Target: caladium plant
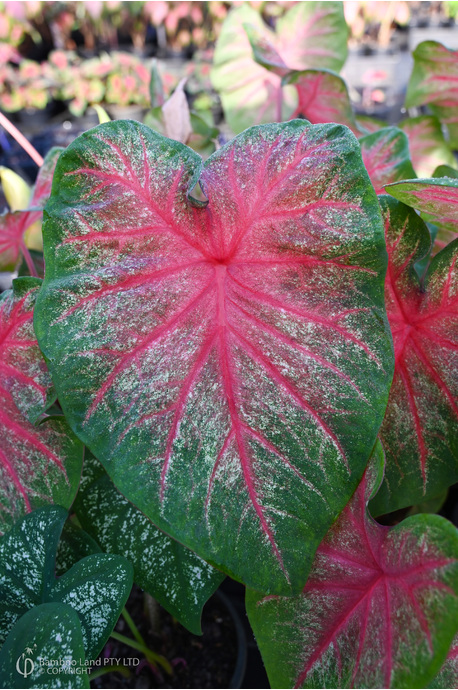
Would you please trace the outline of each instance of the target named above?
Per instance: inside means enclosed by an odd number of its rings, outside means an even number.
[[[72,427],[104,465],[117,488],[163,530],[224,571],[264,591],[292,592],[302,588],[316,548],[358,483],[382,419],[392,375],[392,355],[383,302],[385,250],[378,203],[353,136],[343,126],[311,126],[301,121],[249,129],[210,157],[205,164],[191,150],[132,122],[109,122],[79,137],[60,158],[54,178],[53,195],[46,211],[46,277],[35,310],[35,329],[56,383],[60,403]],[[190,191],[199,180],[208,204],[191,200]],[[130,206],[129,225],[125,226],[125,205]],[[300,534],[308,535],[300,549]]]
[[[296,597],[264,596],[247,590],[247,611],[273,687],[318,688],[401,688],[428,687],[444,661],[455,633],[458,610],[458,534],[450,523],[436,515],[415,516],[392,528],[379,525],[368,514],[366,505],[378,488],[383,474],[383,451],[379,445],[356,493],[319,547],[308,581],[302,593]]]
[[[321,69],[340,70],[347,56],[347,33],[342,4],[338,2],[308,2],[295,4],[277,22],[275,33],[264,23],[259,13],[247,4],[235,9],[229,13],[224,23],[216,46],[212,76],[213,87],[220,93],[226,118],[233,131],[238,132],[253,124],[291,118],[297,107],[297,96],[294,88],[282,86],[282,77],[292,70]]]

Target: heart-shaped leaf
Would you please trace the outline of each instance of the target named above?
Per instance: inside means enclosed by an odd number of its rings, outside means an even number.
[[[7,638],[0,652],[0,687],[12,689],[39,688],[89,688],[88,670],[90,666],[85,666],[85,654],[81,627],[78,615],[70,606],[60,603],[46,603],[37,606],[23,615],[16,623]]]
[[[28,610],[40,604],[54,601],[69,604],[77,613],[80,619],[87,658],[92,659],[96,658],[117,621],[132,587],[132,567],[126,559],[116,555],[96,554],[83,558],[61,577],[56,579],[54,575],[57,543],[68,512],[60,506],[48,506],[39,509],[21,519],[9,533],[0,538],[0,643],[4,640],[17,620]]]
[[[387,196],[380,198],[384,222],[389,261],[386,283],[386,304],[395,347],[395,372],[385,417],[380,433],[387,457],[385,480],[371,508],[376,515],[433,498],[458,479],[458,381],[456,360],[458,315],[458,291],[456,259],[458,254],[458,240],[433,258],[425,279],[420,284],[413,264],[428,252],[430,243],[428,230],[415,211]]]
[[[272,687],[289,688],[426,688],[444,660],[458,625],[458,533],[452,524],[437,515],[417,515],[392,528],[382,527],[372,520],[366,510],[367,502],[380,482],[383,471],[383,452],[378,449],[356,493],[318,549],[311,573],[302,594],[296,597],[267,596],[260,598],[258,593],[247,590],[247,612],[263,657]]]
[[[415,172],[411,163],[407,136],[395,127],[386,127],[376,132],[360,138],[360,142],[363,160],[377,194],[383,194],[385,185],[403,179],[415,177]]]
[[[329,70],[316,70],[293,71],[283,79],[283,84],[290,84],[295,86],[298,94],[298,104],[294,116],[301,115],[313,124],[334,122],[348,126],[356,135],[360,134],[353,112],[346,84],[339,75]]]
[[[436,239],[436,248],[441,249],[458,236],[458,179],[444,178],[433,178],[420,180],[407,180],[389,185],[385,190],[392,196],[406,204],[420,211],[424,220],[434,224],[440,229]]]
[[[26,231],[42,217],[42,210],[51,191],[52,177],[58,157],[63,149],[54,146],[48,153],[38,174],[28,207],[23,210],[8,212],[0,216],[0,270],[12,270],[16,266],[21,252],[28,260],[29,257],[25,239]],[[32,274],[36,275],[32,267],[33,263],[29,266]]]
[[[433,171],[439,164],[454,165],[455,161],[454,157],[444,137],[440,123],[437,117],[426,115],[402,120],[398,126],[407,136],[412,164],[419,178],[434,176]],[[406,177],[415,177],[415,175],[407,175]]]
[[[414,65],[408,86],[406,98],[406,107],[410,107],[427,104],[443,123],[447,125],[451,145],[456,148],[458,144],[458,117],[457,113],[458,99],[456,84],[458,77],[458,51],[450,50],[440,43],[435,41],[424,41],[417,46],[413,53]]]
[[[348,33],[343,13],[342,2],[305,2],[294,5],[277,22],[275,33],[267,27],[258,13],[247,4],[233,10],[227,16],[216,45],[212,75],[213,86],[220,93],[226,118],[232,130],[237,133],[254,124],[291,118],[297,102],[295,90],[287,86],[282,88],[281,79],[286,70],[303,70],[309,68],[340,70],[346,58]]]
[[[302,587],[315,548],[352,493],[362,473],[382,419],[391,380],[392,354],[385,323],[383,293],[385,252],[379,205],[362,163],[357,142],[345,127],[297,122],[251,128],[211,156],[204,165],[192,151],[134,123],[115,122],[97,127],[76,140],[60,159],[46,222],[46,276],[35,313],[35,326],[58,387],[59,400],[74,429],[104,465],[118,489],[163,530],[213,564],[258,588],[288,591]],[[199,178],[209,205],[190,203],[186,196]]]
[[[42,281],[28,277],[14,280],[12,290],[4,292],[0,299],[0,436],[2,440],[0,447],[0,533],[8,530],[18,517],[43,504],[54,502],[70,507],[77,490],[82,467],[83,446],[71,431],[63,417],[45,420],[42,424],[36,425],[42,413],[55,401],[55,394],[50,375],[38,346],[33,328],[33,307]]]
[[[134,580],[139,586],[150,594],[187,628],[195,634],[201,634],[201,617],[204,604],[219,586],[224,578],[223,574],[213,568],[195,554],[156,528],[151,521],[121,495],[103,470],[102,476],[79,492],[75,507],[79,519],[84,528],[99,542],[105,552],[125,555],[134,566]],[[98,461],[91,459],[91,464]]]

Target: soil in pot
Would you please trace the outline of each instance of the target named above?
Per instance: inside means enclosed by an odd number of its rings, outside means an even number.
[[[241,687],[233,684],[235,668],[241,665],[239,655],[239,641],[235,622],[226,604],[218,594],[214,595],[204,607],[202,622],[203,636],[198,636],[190,633],[162,608],[158,606],[158,621],[154,625],[158,632],[153,631],[151,621],[145,609],[144,592],[135,586],[125,607],[151,650],[166,657],[173,667],[173,675],[169,676],[163,671],[153,671],[145,661],[142,654],[118,641],[110,638],[101,655],[102,659],[107,658],[122,659],[128,669],[132,659],[139,658],[141,663],[134,669],[131,665],[129,677],[125,677],[118,672],[109,672],[91,680],[91,688],[222,688]],[[114,630],[128,637],[132,636],[122,617]]]

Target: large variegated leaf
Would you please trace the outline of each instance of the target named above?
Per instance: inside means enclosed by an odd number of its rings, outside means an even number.
[[[415,173],[410,159],[409,146],[406,135],[395,127],[386,127],[378,131],[360,138],[360,142],[363,160],[377,194],[383,194],[385,185],[403,179],[415,177]]]
[[[89,659],[96,659],[119,617],[132,587],[132,567],[126,559],[118,555],[96,554],[87,556],[74,565],[62,576],[56,579],[54,574],[57,544],[68,511],[59,506],[48,506],[39,509],[21,519],[9,533],[0,539],[0,644],[4,641],[16,621],[29,610],[43,603],[58,602],[70,605],[77,612],[81,625],[86,654]]]
[[[450,50],[437,41],[424,41],[417,46],[413,53],[414,61],[414,66],[408,86],[406,98],[406,107],[428,104],[431,109],[448,128],[451,143],[454,148],[458,145],[458,90],[456,85],[458,78],[458,51]]]
[[[437,226],[440,230],[436,238],[436,248],[441,249],[458,236],[458,180],[446,177],[418,180],[407,180],[388,186],[385,191],[397,199],[421,212],[421,214],[425,221],[432,223]]]
[[[414,268],[414,263],[429,251],[430,241],[428,230],[415,211],[387,196],[380,197],[384,220],[389,261],[386,283],[386,305],[394,341],[395,355],[395,374],[385,417],[380,433],[387,457],[385,480],[371,508],[375,515],[418,503],[430,497],[434,497],[458,479],[458,291],[457,270],[458,240],[434,257],[424,281],[421,285]]]
[[[47,603],[41,604],[26,612],[13,627],[0,652],[0,688],[17,689],[23,690],[28,688],[49,690],[51,688],[89,688],[88,666],[85,665],[85,654],[81,626],[76,612],[68,605],[61,603]]]
[[[303,583],[315,548],[352,493],[362,473],[382,418],[392,374],[392,354],[384,319],[383,285],[386,256],[378,202],[363,167],[357,142],[345,127],[297,122],[251,128],[211,156],[204,164],[191,150],[134,123],[115,122],[97,127],[76,140],[59,160],[46,222],[46,276],[35,313],[35,327],[58,389],[59,400],[72,426],[104,465],[118,489],[162,529],[213,564],[265,591],[298,589]],[[188,191],[199,178],[209,205],[190,203]]]
[[[367,501],[380,481],[384,469],[380,449],[364,476],[359,488],[318,549],[310,576],[302,593],[298,597],[261,596],[253,591],[247,591],[247,611],[273,688],[426,688],[444,660],[458,625],[458,533],[452,524],[435,515],[416,515],[392,528],[382,527],[371,519],[366,510]]]
[[[360,135],[353,112],[346,84],[339,75],[329,70],[315,70],[293,71],[283,79],[283,84],[291,84],[295,86],[298,94],[298,104],[294,116],[302,115],[313,124],[333,122],[348,126],[355,134]]]
[[[49,372],[39,349],[33,328],[33,308],[41,283],[40,279],[22,278],[14,281],[12,290],[4,292],[0,300],[0,532],[6,531],[20,516],[45,503],[57,502],[69,508],[76,493],[82,468],[83,446],[73,434],[63,417],[46,420],[38,425],[39,416],[55,401],[55,393]]]
[[[216,45],[212,75],[213,86],[220,93],[226,118],[233,131],[239,132],[251,125],[290,118],[298,101],[293,87],[282,87],[277,67],[279,63],[292,70],[302,70],[308,68],[327,68],[339,71],[347,55],[347,30],[343,14],[342,4],[338,2],[307,2],[295,4],[277,23],[276,32],[268,28],[255,10],[247,4],[232,10],[226,18]],[[254,54],[246,29],[247,24],[255,45]],[[274,55],[273,65],[269,56]]]
[[[455,165],[455,160],[453,154],[445,140],[439,120],[435,116],[423,115],[412,118],[408,118],[400,122],[399,127],[404,131],[407,136],[412,164],[417,176],[420,178],[432,176],[436,167],[443,164],[453,166]],[[416,177],[410,175],[407,177]]]
[[[21,210],[10,211],[0,216],[0,270],[12,270],[17,264],[20,254],[24,255],[27,260],[32,274],[36,275],[27,247],[38,248],[35,238],[27,239],[27,231],[42,218],[42,210],[50,194],[53,174],[58,157],[63,149],[54,146],[48,153],[38,174],[36,182],[32,192],[28,207]]]
[[[119,493],[102,468],[102,475],[93,482],[84,482],[85,488],[79,492],[75,506],[76,512],[81,524],[98,542],[105,552],[125,555],[133,565],[135,582],[151,595],[185,626],[195,634],[201,634],[201,618],[203,606],[224,579],[224,575],[202,560],[196,554],[169,537],[154,526],[150,520]],[[85,464],[89,461],[92,465],[98,461],[87,457]]]

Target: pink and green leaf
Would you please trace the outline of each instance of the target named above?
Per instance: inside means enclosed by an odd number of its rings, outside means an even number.
[[[58,157],[63,149],[55,147],[48,153],[38,174],[32,193],[28,208],[0,215],[0,270],[13,270],[17,264],[21,253],[27,261],[31,274],[36,275],[28,249],[26,232],[31,226],[42,218],[42,210],[50,194],[53,174]]]
[[[223,25],[216,45],[211,76],[213,87],[219,92],[227,122],[234,132],[239,132],[252,125],[290,118],[295,108],[297,100],[295,90],[291,87],[282,88],[280,77],[255,61],[249,38],[244,28],[244,24],[249,24],[269,43],[275,45],[275,35],[264,23],[258,12],[248,5],[244,4],[229,13]]]
[[[361,137],[359,141],[361,147],[362,157],[367,171],[377,194],[383,194],[385,185],[404,179],[415,177],[410,157],[408,141],[406,135],[395,127],[386,127],[374,133]]]
[[[440,230],[436,239],[436,247],[441,249],[458,236],[458,179],[438,178],[415,180],[408,180],[393,184],[387,187],[386,191],[397,199],[421,212],[422,218],[427,222],[434,223]]]
[[[309,578],[302,593],[295,597],[264,596],[247,589],[247,612],[273,688],[404,688],[427,687],[444,661],[457,628],[458,612],[458,533],[452,524],[437,515],[416,515],[390,529],[374,522],[367,511],[367,502],[380,482],[383,470],[383,452],[379,447],[355,494],[319,547]]]
[[[314,69],[315,70],[294,71],[283,79],[283,84],[290,84],[295,86],[298,94],[298,104],[293,117],[301,115],[313,124],[334,122],[348,126],[357,136],[361,133],[356,123],[346,85],[343,79],[337,74],[328,70]]]
[[[447,658],[438,674],[431,683],[429,687],[436,690],[458,687],[458,633],[455,637],[449,652]]]
[[[33,306],[42,281],[32,278],[22,278],[14,281],[13,290],[3,293],[0,303],[0,435],[2,440],[0,451],[0,532],[7,531],[19,517],[39,506],[54,502],[69,508],[77,491],[82,465],[82,444],[76,439],[63,418],[48,419],[38,425],[41,414],[56,400],[50,375],[39,349],[33,329]]]
[[[395,372],[385,417],[380,433],[387,459],[385,480],[371,508],[375,515],[418,503],[438,495],[458,479],[458,288],[457,271],[458,241],[454,242],[434,257],[424,280],[420,283],[413,265],[429,252],[430,240],[428,229],[415,211],[387,196],[380,198],[384,221],[389,263],[386,281],[386,307],[394,342],[395,358]]]
[[[400,122],[399,127],[407,135],[412,163],[416,175],[407,177],[414,177],[425,178],[433,176],[433,172],[437,166],[444,164],[450,166],[455,164],[454,156],[445,140],[439,120],[435,116],[424,115],[406,119]]]
[[[297,105],[296,93],[292,87],[282,86],[280,75],[284,76],[286,70],[303,70],[309,68],[323,68],[339,71],[346,58],[348,33],[343,14],[342,2],[307,2],[295,4],[277,23],[276,32],[269,29],[260,16],[253,8],[246,4],[231,11],[225,20],[216,46],[212,74],[213,87],[220,93],[226,118],[232,130],[237,133],[254,124],[290,119]],[[248,24],[252,44],[245,28]]]
[[[440,43],[433,41],[424,41],[418,45],[413,53],[414,65],[407,91],[406,100],[406,107],[411,107],[425,104],[429,105],[431,109],[448,128],[451,146],[458,146],[458,51],[450,50]]]
[[[264,591],[297,591],[302,587],[317,545],[353,492],[364,469],[383,416],[392,375],[392,351],[384,310],[383,290],[386,255],[378,202],[363,166],[358,144],[345,127],[294,122],[248,129],[204,162],[193,151],[132,122],[115,122],[99,126],[77,139],[59,159],[45,226],[46,277],[36,310],[35,327],[58,389],[59,400],[73,429],[105,466],[116,487],[160,528],[214,565]],[[199,179],[208,204],[195,204],[187,195]]]

